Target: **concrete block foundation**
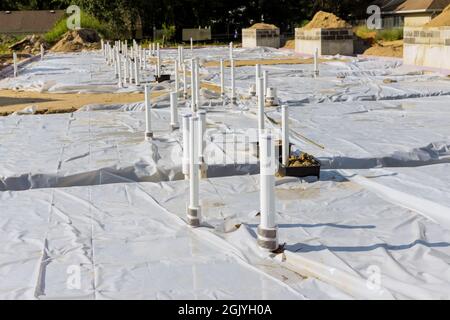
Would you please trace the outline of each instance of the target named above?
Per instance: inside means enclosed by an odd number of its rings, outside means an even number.
[[[320,55],[334,55],[338,54],[343,55],[354,55],[354,46],[353,42],[354,40],[352,28],[326,29],[316,28],[310,29],[296,28],[295,33],[295,51],[299,53],[308,54],[314,54],[317,47]]]
[[[277,29],[242,29],[242,47],[244,48],[267,47],[280,48],[280,31],[277,27]]]
[[[404,63],[406,64],[444,69],[450,70],[450,27],[435,27],[431,28],[415,27],[405,27],[404,34]]]

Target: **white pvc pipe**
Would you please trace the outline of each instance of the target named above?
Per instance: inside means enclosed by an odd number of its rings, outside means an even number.
[[[220,59],[220,79],[221,93],[221,97],[223,98],[225,94],[225,77],[224,60],[222,59]]]
[[[283,166],[287,167],[289,164],[290,149],[289,134],[289,113],[288,106],[283,104],[282,109],[282,162]]]
[[[231,97],[232,103],[234,103],[236,102],[235,89],[235,79],[234,64],[234,60],[231,60],[230,63],[230,67],[231,85]]]
[[[151,104],[150,89],[150,85],[146,84],[148,85],[145,85],[144,93],[145,99],[145,114],[146,126],[145,139],[147,140],[153,137],[153,134],[151,124]]]
[[[140,85],[140,77],[139,62],[137,57],[136,56],[134,63],[135,81],[135,85],[138,86]]]
[[[258,242],[264,249],[273,250],[278,249],[277,228],[275,220],[275,180],[276,164],[274,143],[272,135],[265,132],[261,132],[259,137],[260,157],[260,224],[258,228]]]
[[[121,88],[123,87],[122,76],[122,70],[121,55],[118,51],[117,56],[118,72],[118,87]]]
[[[268,86],[268,72],[269,71],[265,70],[263,72],[263,93],[265,97],[266,95],[266,94]]]
[[[190,168],[189,174],[190,180],[190,199],[189,208],[199,208],[199,175],[197,143],[197,139],[199,119],[197,116],[192,116],[190,119],[189,134],[190,140],[189,138],[190,144],[190,162],[189,160]]]
[[[40,48],[41,61],[42,60],[44,59],[45,49],[44,51],[44,47],[41,43]]]
[[[189,160],[190,156],[189,147],[189,136],[190,138],[189,129],[189,120],[192,115],[190,114],[184,114],[182,118],[182,126],[183,142],[183,146],[182,167],[182,171],[185,176],[185,179],[188,179],[189,175]]]
[[[263,83],[263,79],[258,77],[257,82],[257,89],[258,97],[257,95],[258,101],[258,132],[261,133],[264,128],[264,102]]]
[[[197,108],[196,103],[196,98],[195,96],[196,92],[196,88],[195,88],[197,81],[196,83],[195,74],[195,58],[191,59],[191,110],[192,112],[196,112]]]
[[[259,95],[259,93],[258,82],[261,77],[261,66],[258,64],[256,64],[255,67],[255,77],[256,93],[257,98]]]
[[[113,53],[113,57],[114,71],[115,77],[117,80],[118,76],[117,59],[116,60],[117,51],[117,47],[114,47]]]
[[[179,80],[178,69],[179,65],[178,60],[175,60],[174,63],[174,73],[175,87],[175,91],[178,97],[179,89]]]
[[[275,153],[273,137],[266,132],[261,132],[259,141],[260,149],[260,184],[261,189],[260,194],[260,202],[261,226],[266,229],[275,227],[275,179],[274,175],[275,159]]]
[[[103,56],[105,56],[105,52],[104,41],[105,40],[101,39],[101,52]]]
[[[189,174],[190,188],[189,205],[189,209],[193,209],[196,210],[200,208],[199,203],[199,170],[197,140],[198,140],[197,136],[198,132],[199,118],[196,116],[192,116],[189,121],[190,122],[189,131],[189,142],[190,146],[189,159]]]
[[[144,64],[143,66],[143,70],[146,70],[147,68],[148,59],[147,58],[147,50],[145,49],[143,49],[143,60]]]
[[[170,95],[170,101],[171,121],[171,126],[172,130],[178,129],[179,128],[178,115],[178,93],[177,91],[175,92],[171,92]]]
[[[199,62],[198,58],[195,58],[195,78],[196,82],[195,87],[195,96],[196,108],[198,109],[200,106],[200,96],[199,91],[200,93],[200,83],[199,66]]]
[[[156,44],[157,48],[157,60],[156,73],[159,78],[161,75],[161,60],[160,51],[160,47],[159,43]]]
[[[198,134],[198,155],[200,163],[203,162],[203,152],[205,144],[204,138],[204,134],[206,127],[206,111],[202,110],[201,110],[197,112],[197,116],[199,117]]]
[[[180,68],[183,64],[184,66],[184,47],[182,46],[180,46],[180,52],[181,58],[179,62],[180,62]]]
[[[128,82],[129,74],[128,76],[129,72],[128,59],[125,55],[124,60],[124,83],[127,83]]]
[[[319,52],[318,48],[316,48],[314,54],[314,77],[318,77],[319,75]]]
[[[230,42],[229,45],[229,57],[230,61],[233,60],[234,60],[233,55],[233,42]]]
[[[191,36],[190,41],[191,58],[192,56],[193,58],[193,39]]]
[[[134,74],[133,76],[134,72],[134,62],[130,57],[129,66],[129,84],[132,84],[133,82]]]
[[[14,77],[17,77],[18,75],[17,57],[17,53],[15,52],[13,52],[13,71]]]
[[[187,72],[186,68],[187,70],[186,64],[183,63],[183,96],[186,100],[187,96]]]

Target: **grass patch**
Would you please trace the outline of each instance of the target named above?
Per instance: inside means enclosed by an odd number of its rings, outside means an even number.
[[[104,37],[109,38],[111,33],[108,25],[100,21],[96,18],[82,11],[81,14],[81,28],[86,28],[96,30],[100,35]],[[68,30],[67,25],[67,17],[64,18],[57,22],[53,28],[48,32],[44,36],[44,38],[48,43],[53,44],[57,42]]]
[[[365,40],[371,39],[375,39],[377,35],[377,31],[375,30],[370,29],[365,25],[361,25],[363,26],[359,26],[354,29],[354,32],[356,35],[358,37]]]
[[[389,41],[394,41],[403,39],[403,28],[395,28],[379,30],[375,30],[369,29],[366,25],[362,25],[354,28],[354,32],[356,36],[364,40]]]
[[[395,29],[390,29],[380,30],[377,34],[375,39],[377,40],[390,41],[394,41],[403,39],[403,29],[401,28],[393,28]]]
[[[21,40],[25,37],[24,35],[18,36],[14,36],[10,35],[6,36],[4,35],[0,35],[0,54],[8,54],[12,52],[9,48],[9,46],[10,46],[17,42]]]

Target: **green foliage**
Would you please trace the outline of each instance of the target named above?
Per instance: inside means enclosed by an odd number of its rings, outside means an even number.
[[[310,21],[310,20],[305,19],[303,20],[302,20],[298,23],[296,24],[296,28],[301,28],[307,25]]]
[[[104,37],[110,37],[111,35],[110,29],[108,25],[99,21],[99,20],[91,15],[86,13],[82,11],[81,14],[81,28],[87,28],[95,30]],[[53,28],[48,32],[44,36],[45,40],[51,44],[56,42],[68,31],[67,24],[67,17],[65,17],[57,22]]]
[[[22,36],[3,35],[0,35],[0,54],[8,54],[12,52],[8,47],[19,41],[21,40],[26,36],[20,35]]]
[[[387,29],[379,31],[376,36],[376,40],[393,41],[399,40],[403,39],[403,29],[401,28],[395,28],[391,29]]]
[[[170,41],[174,38],[176,31],[175,25],[168,25],[165,23],[163,23],[162,27],[163,35],[166,41]]]

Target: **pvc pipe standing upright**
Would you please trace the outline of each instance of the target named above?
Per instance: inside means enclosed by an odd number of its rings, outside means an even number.
[[[134,74],[135,85],[138,86],[140,85],[140,77],[139,62],[136,56],[134,63],[134,70],[135,76]]]
[[[156,48],[157,52],[157,58],[156,73],[159,78],[161,75],[161,61],[160,50],[160,46],[158,42],[157,45],[157,50]]]
[[[40,51],[41,61],[44,59],[45,49],[44,51],[44,47],[41,43],[40,47]]]
[[[196,84],[197,82],[195,78],[195,64],[196,62],[194,58],[192,58],[191,61],[191,110],[192,112],[196,112],[197,111],[196,100],[196,96],[195,98],[196,92]]]
[[[193,115],[189,114],[184,114],[182,118],[182,126],[183,142],[183,146],[182,167],[182,171],[185,176],[186,181],[189,177],[189,160],[190,156],[189,147],[189,136],[190,138],[189,129],[189,123],[190,117]]]
[[[187,70],[186,64],[183,63],[183,95],[184,99],[187,99],[188,95],[187,90]]]
[[[143,70],[146,70],[147,68],[147,61],[148,63],[147,56],[147,50],[145,49],[143,49]]]
[[[199,61],[197,57],[195,59],[195,78],[196,82],[195,87],[195,98],[196,108],[198,109],[200,106],[200,85],[199,66]]]
[[[282,165],[286,167],[289,165],[290,148],[289,135],[289,113],[288,106],[283,104],[282,109]]]
[[[319,52],[318,48],[316,48],[314,54],[314,77],[318,77],[319,75],[319,64],[318,66],[319,60],[318,62],[319,58],[319,53],[317,52]]]
[[[152,138],[153,138],[153,132],[151,126],[151,106],[150,89],[150,85],[146,84],[144,89],[145,101],[145,116],[146,124],[145,139],[148,140]]]
[[[125,56],[124,59],[124,83],[126,84],[128,82],[129,74],[128,57]]]
[[[257,243],[263,250],[272,251],[278,249],[278,236],[277,238],[278,229],[275,220],[275,181],[276,163],[275,150],[273,136],[266,132],[261,132],[259,136],[260,158],[260,223],[257,229]]]
[[[178,92],[176,91],[170,93],[170,101],[171,121],[171,129],[174,130],[179,129],[178,114]]]
[[[122,70],[121,55],[118,51],[117,53],[117,57],[118,73],[118,87],[121,88],[123,87],[122,76]]]
[[[258,89],[259,91],[258,84],[259,78],[261,78],[261,65],[257,64],[255,66],[255,78],[256,92],[256,96],[259,96],[259,92]]]
[[[184,66],[184,47],[182,46],[180,46],[180,52],[181,58],[179,62],[180,63],[180,67],[182,67],[183,64]]]
[[[17,77],[18,76],[18,72],[17,57],[17,53],[15,52],[13,52],[13,73],[14,77]]]
[[[265,96],[267,95],[268,81],[268,72],[269,71],[265,70],[263,72],[263,95]]]
[[[264,128],[264,102],[263,83],[263,79],[258,77],[257,82],[257,89],[258,97],[257,95],[258,101],[258,132],[261,133]]]
[[[132,84],[133,83],[134,75],[134,60],[130,58],[129,65],[129,84]]]
[[[105,50],[104,41],[105,40],[101,39],[101,52],[104,57],[105,55]]]
[[[233,42],[230,42],[229,45],[229,57],[230,61],[234,60],[233,55]]]
[[[174,73],[175,87],[175,91],[178,98],[179,90],[179,81],[178,66],[179,68],[178,60],[175,60],[174,63]]]
[[[234,64],[234,60],[231,60],[230,66],[231,84],[231,98],[232,104],[235,104],[237,99],[236,100],[235,91],[235,79]]]
[[[187,220],[189,225],[193,227],[198,227],[200,224],[200,220],[201,208],[199,202],[199,174],[198,151],[197,145],[198,137],[197,139],[198,131],[199,120],[198,116],[193,116],[190,118],[189,135],[189,140],[190,148],[189,156],[189,180],[190,184],[189,205],[187,211]]]
[[[225,77],[224,60],[222,59],[220,59],[220,79],[221,93],[221,97],[224,98],[225,96]]]
[[[116,80],[118,78],[118,74],[117,59],[116,60],[117,56],[117,47],[114,47],[113,53],[113,57],[114,71],[115,76]]]
[[[198,110],[197,114],[199,118],[198,133],[198,141],[197,145],[198,149],[198,156],[199,164],[200,168],[201,178],[206,178],[207,176],[207,168],[206,164],[204,160],[204,151],[206,143],[204,138],[204,134],[206,130],[206,111],[204,110]]]
[[[191,36],[190,41],[190,45],[191,55],[191,59],[193,56],[193,39]]]

